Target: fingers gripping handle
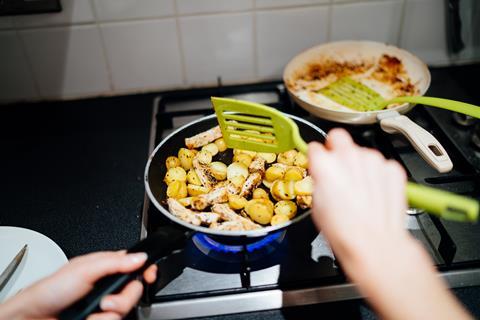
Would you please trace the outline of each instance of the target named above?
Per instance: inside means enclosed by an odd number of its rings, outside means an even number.
[[[412,121],[408,117],[401,115],[397,115],[395,116],[382,119],[381,118],[380,125],[383,130],[388,133],[395,133],[399,132],[403,134],[427,163],[438,171],[442,173],[451,171],[453,167],[453,164],[444,148],[436,138],[427,131]]]
[[[128,274],[116,274],[105,277],[95,283],[93,290],[84,297],[60,313],[58,317],[61,320],[79,320],[87,318],[92,313],[100,311],[99,307],[101,301],[104,296],[118,292],[127,284],[131,281],[141,276],[148,266],[154,263],[160,259],[169,255],[174,251],[183,248],[187,237],[184,232],[175,227],[167,226],[160,229],[154,234],[141,241],[129,249],[127,253],[142,252],[147,253],[148,257],[146,262],[140,269]]]

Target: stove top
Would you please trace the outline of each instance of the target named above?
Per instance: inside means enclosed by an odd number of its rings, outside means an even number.
[[[311,220],[307,218],[289,228],[283,233],[268,241],[268,250],[233,248],[214,243],[200,234],[193,237],[183,251],[174,254],[160,262],[161,275],[159,281],[149,288],[138,311],[139,319],[175,319],[272,309],[289,306],[352,299],[360,297],[353,285],[347,282],[339,264],[322,235],[317,232]],[[209,96],[222,96],[259,102],[302,117],[326,131],[336,126],[345,127],[360,145],[379,149],[387,158],[394,158],[404,165],[411,180],[431,186],[474,197],[480,199],[480,148],[476,148],[474,142],[475,123],[465,126],[463,122],[455,121],[451,112],[418,106],[408,113],[409,117],[432,133],[442,143],[455,165],[451,172],[441,174],[432,169],[416,152],[404,137],[383,132],[378,125],[360,126],[341,125],[313,117],[290,101],[283,85],[279,81],[259,84],[168,92],[154,99],[155,120],[152,127],[152,148],[174,129],[200,117],[212,113]],[[439,270],[452,287],[480,285],[480,224],[463,224],[440,220],[427,214],[408,216],[406,227],[428,250]],[[143,236],[170,222],[146,200],[143,212],[145,230]],[[432,85],[431,94],[441,96],[440,92]],[[468,100],[462,90],[458,99]]]

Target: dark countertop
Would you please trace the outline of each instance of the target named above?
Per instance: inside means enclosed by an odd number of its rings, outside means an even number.
[[[0,186],[0,225],[25,227],[43,233],[59,244],[69,258],[94,251],[119,249],[129,247],[140,238],[141,208],[144,196],[143,173],[148,154],[148,146],[153,94],[59,102],[48,102],[0,106],[0,144],[2,148],[0,159],[0,175],[2,179]],[[329,314],[335,314],[334,318],[363,319],[376,318],[364,301],[349,301],[311,306],[207,318],[212,320],[283,319],[306,319],[331,318]],[[448,99],[452,83],[458,82],[469,90],[476,90],[473,83],[463,81],[462,73],[466,67],[432,69],[433,83]],[[480,317],[479,299],[480,288],[464,288],[453,291],[476,317]],[[467,101],[470,97],[466,91],[455,97]],[[480,70],[480,64],[473,67]]]

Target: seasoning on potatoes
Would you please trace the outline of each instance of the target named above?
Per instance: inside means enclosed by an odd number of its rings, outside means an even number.
[[[202,185],[201,181],[196,173],[194,169],[190,169],[187,174],[187,182],[190,184],[198,185]]]
[[[294,165],[299,167],[307,169],[308,167],[308,159],[306,155],[300,152],[298,152],[295,156],[294,161]]]
[[[244,208],[248,201],[243,197],[241,197],[238,195],[229,194],[228,197],[228,203],[230,207],[234,210],[239,210]]]
[[[201,150],[203,151],[204,150],[208,151],[212,156],[216,156],[214,155],[218,154],[219,150],[216,144],[214,143],[210,143],[204,146],[203,146]]]
[[[246,179],[249,174],[248,167],[243,164],[243,163],[238,162],[234,162],[228,166],[227,169],[227,179],[231,182],[233,178],[238,176],[242,176]]]
[[[297,206],[293,201],[287,200],[282,200],[280,201],[279,201],[275,204],[274,209],[275,215],[285,215],[289,218],[287,219],[291,219],[296,216],[297,210]]]
[[[261,188],[258,188],[254,190],[252,196],[253,199],[269,199],[269,195],[268,194],[265,190]]]
[[[270,223],[271,223],[272,226],[286,223],[287,222],[290,220],[287,215],[281,214],[275,214],[272,218]]]
[[[248,154],[240,153],[241,154],[234,155],[233,160],[235,162],[239,162],[243,164],[248,168],[252,162],[253,158],[249,155]]]
[[[303,175],[301,170],[299,169],[301,168],[293,167],[289,167],[286,171],[284,176],[283,179],[286,180],[291,180],[298,181],[303,179]]]
[[[217,147],[219,152],[224,152],[227,148],[227,146],[223,138],[219,138],[221,139],[214,140],[216,141],[214,142]]]
[[[312,195],[313,191],[313,179],[309,176],[308,176],[303,179],[299,181],[295,182],[294,189],[295,194],[298,195],[306,195],[304,196]]]
[[[184,148],[180,148],[178,153],[178,157],[180,162],[181,167],[186,170],[188,170],[192,168],[192,164],[193,158],[194,158],[196,153],[192,150]]]
[[[166,166],[167,170],[173,168],[180,166],[180,161],[177,157],[173,156],[168,156],[166,160]]]
[[[167,192],[167,197],[172,198],[178,199],[187,197],[187,187],[185,182],[184,181],[180,181],[176,180],[178,181],[174,181],[168,185]]]
[[[187,187],[187,192],[190,197],[197,196],[199,195],[208,193],[210,191],[209,189],[205,187],[200,185],[188,184]]]
[[[205,164],[206,165],[211,163],[212,161],[212,155],[209,151],[205,150],[202,149],[196,156],[196,157],[201,164]]]
[[[265,173],[265,180],[271,182],[272,182],[276,180],[282,179],[286,171],[281,168],[276,166],[272,166],[268,168]]]
[[[271,193],[273,198],[278,201],[283,200],[291,200],[295,198],[294,186],[295,182],[295,181],[276,180],[272,185],[271,189]]]
[[[254,199],[247,202],[245,207],[245,211],[253,221],[264,225],[269,224],[273,216],[273,206],[267,200],[263,199]]]
[[[168,185],[174,181],[177,181],[186,182],[186,177],[187,175],[185,171],[182,167],[176,167],[168,169],[164,179],[164,182]]]
[[[275,162],[276,158],[277,157],[275,153],[266,153],[260,152],[256,154],[266,160],[266,162],[270,164],[271,163]]]
[[[296,156],[298,152],[295,150],[293,149],[279,154],[277,158],[277,162],[280,163],[291,166],[292,165],[294,164],[295,156]]]
[[[227,166],[222,162],[212,162],[210,165],[210,171],[216,180],[221,181],[225,180],[227,177]]]

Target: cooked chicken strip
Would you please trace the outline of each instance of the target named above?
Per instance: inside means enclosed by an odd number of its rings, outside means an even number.
[[[249,172],[252,173],[256,172],[260,173],[263,178],[265,171],[265,167],[266,161],[263,157],[257,156],[256,156],[249,166]]]
[[[199,159],[194,158],[192,162],[193,166],[195,172],[199,178],[203,186],[209,189],[212,189],[215,185],[217,181],[212,174],[210,168],[207,166],[202,164],[197,160]]]
[[[243,225],[244,230],[252,230],[261,228],[261,226],[255,223],[250,220],[239,215],[234,211],[226,204],[214,204],[212,207],[212,211],[219,214],[220,218],[223,220],[228,221],[232,221],[240,223]]]
[[[208,206],[217,203],[221,203],[228,202],[228,195],[226,186],[221,186],[223,187],[218,187],[214,188],[211,192],[194,197],[192,201],[192,208],[198,210],[204,210]]]
[[[241,189],[241,187],[239,187],[234,184],[230,182],[227,185],[227,193],[233,195],[238,195],[240,193]]]
[[[221,223],[215,225],[210,228],[213,229],[218,230],[237,231],[245,231],[248,229],[245,229],[244,225],[239,221],[229,221]]]
[[[296,200],[298,206],[302,209],[304,209],[311,208],[312,206],[313,199],[312,196],[304,195],[305,196],[299,195],[297,195]]]
[[[202,146],[206,145],[211,142],[222,137],[222,133],[220,128],[221,127],[217,126],[194,136],[185,139],[185,144],[189,149],[202,147]]]
[[[202,224],[205,224],[209,226],[214,225],[217,223],[220,218],[219,214],[211,212],[200,212],[194,214],[201,220]]]
[[[200,225],[202,221],[200,219],[193,211],[182,206],[177,200],[172,198],[168,198],[167,200],[168,208],[169,206],[169,211],[175,216],[184,221],[194,225]]]
[[[258,172],[254,172],[249,175],[246,180],[243,186],[239,195],[242,197],[248,197],[253,191],[262,181],[262,175]]]

